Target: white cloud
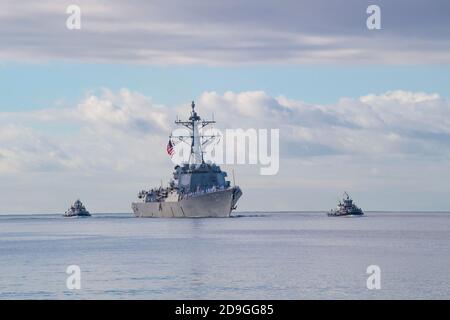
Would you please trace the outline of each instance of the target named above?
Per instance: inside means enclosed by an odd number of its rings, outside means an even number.
[[[50,137],[40,134],[29,128],[18,125],[8,125],[0,127],[0,173],[20,173],[24,171],[58,171],[73,167],[75,164],[76,160],[68,155],[63,149],[62,145],[55,141]]]
[[[444,181],[450,178],[447,162],[450,156],[450,103],[438,95],[418,92],[393,91],[378,95],[368,95],[358,98],[343,98],[333,104],[325,105],[310,104],[283,97],[272,97],[262,91],[247,92],[203,93],[197,100],[198,113],[206,119],[214,112],[219,129],[236,128],[280,128],[281,158],[279,175],[272,177],[260,177],[257,168],[246,166],[237,168],[239,182],[247,192],[240,209],[274,208],[279,209],[324,209],[321,198],[345,189],[368,192],[390,192],[394,195],[398,193],[445,189]],[[80,193],[96,207],[94,211],[114,211],[129,210],[129,203],[139,189],[168,180],[172,165],[164,150],[175,116],[188,117],[190,104],[170,107],[157,104],[143,94],[125,89],[115,92],[105,89],[100,94],[90,93],[76,106],[70,108],[44,109],[37,111],[0,113],[0,174],[12,189],[18,188],[18,181],[28,180],[20,189],[28,194],[28,199],[41,204],[40,211],[55,211]],[[304,205],[297,207],[297,201],[272,201],[262,194],[271,193],[282,198],[287,196],[282,191],[283,187],[305,194]],[[3,206],[3,212],[21,210],[21,197],[12,195],[9,200],[12,204]],[[43,198],[48,200],[49,207],[44,207]]]
[[[124,169],[128,166],[133,166],[136,159],[149,159],[149,153],[138,150],[147,150],[165,134],[170,130],[167,118],[169,113],[166,107],[153,104],[150,99],[138,93],[123,89],[116,93],[104,89],[100,95],[88,94],[83,101],[74,108],[53,109],[45,109],[27,112],[6,112],[0,113],[1,132],[0,143],[1,166],[0,172],[7,173],[11,171],[19,172],[46,171],[52,168],[60,170],[80,170],[80,172],[89,172]],[[127,151],[134,156],[127,158]],[[153,159],[162,159],[157,156]]]
[[[147,133],[155,131],[165,131],[169,130],[167,118],[168,111],[165,107],[153,104],[151,100],[140,93],[132,92],[127,89],[121,89],[117,95],[105,88],[101,97],[91,94],[78,106],[77,113],[81,120],[89,121],[97,128],[105,126],[113,128],[119,128],[123,130],[134,130],[140,133],[145,132]]]
[[[223,96],[213,92],[203,94],[200,98],[199,104],[206,107],[209,112],[213,111],[230,127],[240,126],[281,128],[285,144],[284,153],[289,154],[287,149],[295,153],[297,148],[288,148],[289,143],[299,147],[309,145],[313,156],[317,152],[327,154],[370,154],[389,153],[412,154],[448,155],[448,149],[441,147],[450,144],[450,120],[448,116],[450,109],[449,102],[435,94],[417,93],[401,91],[393,91],[380,95],[367,95],[357,99],[343,98],[334,104],[326,105],[307,104],[303,102],[290,100],[285,97],[272,98],[263,92],[247,92],[239,93],[227,92]],[[309,155],[306,149],[303,155]]]

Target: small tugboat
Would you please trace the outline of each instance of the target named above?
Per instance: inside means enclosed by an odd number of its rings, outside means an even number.
[[[78,216],[85,217],[91,216],[89,212],[87,211],[85,207],[79,199],[77,199],[71,207],[65,212],[63,216],[66,217],[74,217]]]
[[[362,210],[353,203],[353,201],[345,191],[344,193],[343,200],[339,204],[335,210],[332,209],[331,211],[326,214],[329,216],[361,216],[364,214]]]

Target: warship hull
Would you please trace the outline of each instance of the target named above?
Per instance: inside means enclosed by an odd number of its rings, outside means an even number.
[[[138,202],[132,203],[132,207],[135,217],[141,217],[170,218],[200,218],[209,217],[222,218],[229,217],[240,195],[240,189],[236,195],[236,190],[232,189],[224,190],[196,195],[181,199],[177,201],[151,202]]]

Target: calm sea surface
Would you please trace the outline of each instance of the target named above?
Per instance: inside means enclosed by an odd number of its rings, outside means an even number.
[[[294,213],[246,213],[230,219],[137,219],[128,214],[100,214],[87,218],[65,218],[55,215],[0,216],[0,299],[6,299],[224,299],[386,299],[450,298],[450,213],[414,213],[370,212],[359,218],[329,218],[323,213],[298,212]],[[68,290],[66,286],[66,267],[77,264],[81,270],[81,290]],[[368,265],[378,265],[381,269],[381,290],[368,290],[366,286]]]

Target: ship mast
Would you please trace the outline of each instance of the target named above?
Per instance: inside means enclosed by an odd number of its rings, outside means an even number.
[[[213,120],[202,120],[195,110],[195,103],[196,102],[192,101],[191,106],[191,114],[188,121],[183,121],[176,119],[175,124],[183,126],[188,129],[190,136],[176,135],[171,135],[170,138],[175,138],[182,142],[186,143],[185,138],[190,138],[190,147],[189,164],[194,164],[198,165],[204,162],[203,156],[203,152],[202,147],[217,137],[214,135],[204,135],[200,134],[200,130],[206,126],[216,122]]]

